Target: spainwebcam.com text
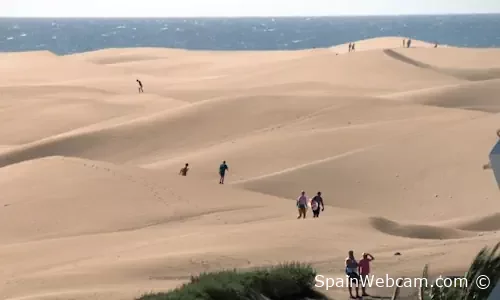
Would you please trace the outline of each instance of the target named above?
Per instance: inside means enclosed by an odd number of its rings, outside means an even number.
[[[397,287],[419,288],[423,286],[432,287],[432,286],[441,287],[456,287],[467,288],[469,285],[467,278],[449,278],[441,276],[437,278],[433,282],[429,282],[427,278],[393,278],[386,274],[385,277],[376,277],[372,275],[363,276],[358,282],[358,286],[367,288],[374,287],[390,287],[388,288]],[[347,276],[335,278],[318,275],[314,278],[316,282],[315,286],[319,288],[343,288],[350,286],[355,286],[356,281],[352,281]],[[484,275],[476,277],[474,284],[481,289],[487,289],[490,285],[490,281],[488,277]]]

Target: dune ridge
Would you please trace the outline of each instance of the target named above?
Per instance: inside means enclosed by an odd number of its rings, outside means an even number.
[[[403,37],[386,37],[356,41],[356,52],[347,53],[347,44],[323,49],[292,51],[198,51],[152,48],[110,49],[60,56],[46,51],[0,54],[0,73],[4,78],[0,87],[0,256],[1,299],[133,299],[146,292],[167,290],[181,284],[199,272],[270,265],[292,259],[311,263],[325,276],[341,276],[346,251],[370,252],[378,258],[373,263],[374,275],[419,275],[424,263],[430,263],[440,272],[463,270],[479,248],[498,241],[500,224],[498,189],[490,171],[481,169],[494,142],[499,121],[500,50],[459,48],[414,40],[410,49],[401,47]],[[326,206],[318,219],[297,220],[295,199],[303,189],[310,198],[321,190]],[[226,159],[230,169],[224,185],[218,184],[217,166]],[[327,291],[333,298],[346,296],[345,288]],[[187,177],[177,175],[184,163],[191,164]],[[143,82],[145,92],[139,95],[136,78]],[[389,296],[389,290],[379,289],[376,293]]]

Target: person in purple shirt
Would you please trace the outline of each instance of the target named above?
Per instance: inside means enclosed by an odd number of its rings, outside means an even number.
[[[306,195],[305,196],[305,191],[302,191],[300,196],[297,199],[297,205],[299,213],[299,215],[297,219],[300,219],[302,216],[305,220],[307,211],[308,199]]]

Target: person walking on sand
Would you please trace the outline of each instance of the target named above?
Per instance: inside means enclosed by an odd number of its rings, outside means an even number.
[[[324,205],[323,200],[321,196],[322,195],[321,192],[318,192],[317,195],[312,198],[311,202],[311,206],[313,213],[313,218],[318,218],[320,213],[320,209],[322,211],[324,211]]]
[[[187,176],[187,173],[189,169],[188,166],[190,165],[187,163],[186,162],[185,167],[181,168],[179,174],[179,175],[186,176]]]
[[[411,46],[412,40],[410,39],[408,39],[407,44],[407,48],[410,48]]]
[[[370,273],[370,262],[374,260],[374,258],[371,254],[367,253],[363,253],[362,256],[363,257],[359,262],[358,268],[361,281],[362,281],[361,287],[362,291],[362,296],[369,296],[366,292],[366,285],[368,281],[368,276]]]
[[[351,299],[355,299],[360,298],[359,295],[359,283],[360,277],[358,273],[358,263],[354,257],[354,253],[352,249],[348,252],[348,256],[345,260],[345,271],[348,278],[348,288],[350,296]],[[356,297],[353,296],[352,291],[352,286],[355,285],[355,287]]]
[[[219,166],[219,171],[220,179],[219,184],[224,184],[225,172],[228,171],[228,167],[226,163],[226,161],[222,161],[224,162]]]
[[[351,52],[352,47],[352,43],[349,43],[348,48],[348,52]]]
[[[299,214],[300,215],[296,218],[299,219],[300,219],[302,216],[304,220],[306,217],[307,208],[308,202],[308,198],[305,193],[305,191],[302,191],[300,196],[297,199],[297,206]]]
[[[139,85],[139,89],[138,87],[139,93],[143,93],[143,87],[142,82],[138,79],[136,79],[136,80]]]
[[[354,44],[353,42],[351,47],[353,52],[355,51],[355,42]]]

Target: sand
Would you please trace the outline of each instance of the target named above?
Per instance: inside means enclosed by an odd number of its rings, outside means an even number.
[[[45,52],[7,53],[0,54],[0,191],[0,298],[8,300],[35,299],[133,299],[146,292],[169,290],[202,271],[263,266],[294,260],[312,263],[322,276],[343,277],[343,262],[348,250],[372,253],[376,259],[372,266],[374,276],[418,276],[424,264],[430,262],[432,276],[463,272],[479,249],[500,240],[500,194],[491,170],[483,170],[500,124],[500,49],[433,48],[433,44],[414,40],[412,49],[401,48],[403,36],[356,41],[356,52],[347,53],[347,44],[325,49],[266,52],[217,52],[170,49],[113,49],[63,56]],[[302,189],[310,196],[321,190],[327,207],[318,219],[297,220],[295,200]],[[230,167],[225,185],[218,184],[218,165],[225,159]],[[335,288],[327,294],[345,300],[346,288]],[[186,178],[177,174],[187,161],[191,168]],[[144,83],[144,94],[138,94],[136,78]]]

